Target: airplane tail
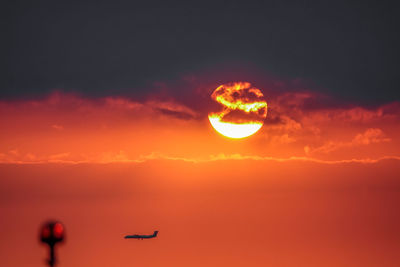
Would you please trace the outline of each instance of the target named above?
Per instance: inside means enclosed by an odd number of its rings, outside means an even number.
[[[153,235],[156,237],[159,231],[154,231]]]

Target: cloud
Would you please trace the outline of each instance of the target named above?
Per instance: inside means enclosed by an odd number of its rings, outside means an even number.
[[[25,158],[29,161],[34,161],[38,158],[37,157],[35,154],[31,153],[27,153],[25,156]]]
[[[110,108],[120,109],[127,110],[134,110],[139,109],[143,107],[143,106],[144,105],[126,98],[120,97],[105,97],[104,99],[100,99],[100,101],[104,100],[104,105]]]
[[[66,158],[71,155],[70,154],[68,151],[67,153],[63,153],[55,154],[49,156],[49,160],[59,160],[65,158]]]
[[[292,120],[305,125],[328,123],[333,121],[350,122],[369,123],[384,119],[399,119],[400,111],[400,102],[394,102],[371,108],[360,106],[353,103],[345,104],[328,96],[309,91],[304,91],[300,92],[286,92],[275,94],[267,99],[269,104],[267,121],[269,121],[273,124],[278,123],[284,124],[286,120],[282,118],[288,117]]]
[[[172,99],[162,99],[150,98],[142,101],[131,99],[127,97],[113,96],[98,98],[87,98],[71,93],[64,93],[60,91],[54,91],[46,97],[41,99],[29,100],[0,101],[0,114],[7,114],[10,120],[12,116],[18,116],[27,118],[28,114],[32,116],[50,117],[54,114],[54,120],[58,121],[57,123],[51,122],[51,128],[60,131],[64,130],[66,125],[62,122],[69,118],[79,120],[79,118],[70,118],[79,114],[81,119],[86,121],[91,120],[96,117],[104,120],[113,116],[118,116],[119,118],[135,116],[135,118],[154,117],[155,113],[184,120],[198,118],[199,114],[195,111],[187,106]]]
[[[10,150],[9,153],[10,154],[16,156],[18,156],[20,154],[18,149],[12,149],[14,150]]]
[[[373,144],[372,143],[390,142],[392,140],[386,137],[382,130],[377,128],[368,128],[365,132],[357,134],[351,141],[347,142],[341,142],[329,141],[321,146],[314,148],[310,148],[310,146],[305,146],[304,149],[306,154],[315,153],[328,153],[344,148]]]
[[[270,138],[271,143],[278,144],[287,144],[292,143],[296,141],[296,139],[290,136],[288,135],[290,134],[285,134],[281,135],[275,135]]]
[[[389,142],[391,141],[391,139],[386,137],[382,130],[377,128],[371,128],[369,129],[368,129],[363,133],[356,135],[352,141],[351,144],[356,145],[367,145],[372,143]]]
[[[210,160],[204,160],[204,162],[210,161],[229,160],[246,160],[269,161],[281,162],[296,161],[300,161],[317,163],[324,164],[335,164],[358,163],[364,163],[366,164],[377,163],[384,160],[400,160],[400,156],[386,156],[374,159],[368,158],[358,159],[352,158],[354,159],[334,160],[323,160],[315,158],[307,157],[294,157],[284,158],[272,157],[250,156],[246,156],[238,154],[229,155],[221,154],[219,155],[210,157]]]
[[[51,127],[56,130],[60,131],[64,130],[64,127],[61,125],[55,124],[54,123]]]
[[[115,162],[142,161],[146,159],[139,155],[149,155],[154,151],[158,151],[164,155],[189,160],[205,159],[213,155],[224,154],[256,155],[261,157],[284,158],[307,156],[311,155],[319,159],[340,160],[355,158],[376,158],[388,155],[397,155],[400,127],[400,104],[396,102],[374,107],[367,107],[334,103],[328,97],[303,90],[296,92],[287,92],[283,90],[272,94],[264,93],[268,103],[268,114],[263,127],[253,136],[247,139],[232,141],[224,138],[215,133],[209,123],[204,106],[192,104],[184,99],[176,99],[172,96],[162,96],[154,95],[144,99],[136,99],[118,96],[111,96],[100,98],[88,98],[77,95],[55,92],[44,99],[28,100],[0,101],[0,152],[4,154],[1,158],[2,162]],[[374,150],[362,149],[344,149],[354,147],[366,147],[374,143]],[[194,91],[198,87],[187,89]],[[210,95],[206,95],[211,103]]]
[[[297,121],[294,119],[286,115],[280,115],[279,117],[279,121],[278,123],[270,124],[266,123],[267,127],[272,129],[287,132],[294,132],[302,129],[303,127],[301,123],[302,122]]]
[[[103,152],[99,157],[87,158],[79,160],[68,159],[69,153],[62,153],[58,155],[52,155],[46,158],[38,158],[34,156],[31,158],[26,157],[21,159],[7,158],[7,155],[0,153],[0,164],[46,164],[50,163],[69,164],[85,164],[89,163],[94,164],[125,163],[136,163],[138,164],[156,160],[177,161],[196,163],[203,163],[221,161],[244,161],[248,160],[257,161],[290,162],[309,162],[323,164],[347,164],[352,163],[373,164],[385,160],[400,160],[400,156],[384,156],[376,158],[356,158],[337,160],[326,160],[310,157],[304,157],[294,156],[285,158],[277,157],[250,155],[243,155],[239,153],[231,154],[226,154],[222,153],[205,157],[185,157],[173,156],[155,152],[145,155],[141,155],[136,158],[130,158],[123,150],[115,153],[111,152]]]
[[[186,120],[191,119],[195,119],[199,116],[196,112],[189,108],[185,106],[172,101],[161,102],[159,101],[150,101],[145,104],[149,105],[152,109],[161,113],[162,114],[180,119]]]

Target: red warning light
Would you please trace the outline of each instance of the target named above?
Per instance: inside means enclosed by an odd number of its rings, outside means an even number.
[[[47,261],[50,267],[54,267],[57,261],[56,262],[55,246],[56,244],[61,242],[64,240],[65,232],[64,226],[59,222],[55,221],[50,221],[42,225],[40,232],[40,241],[48,245],[49,247],[49,256],[48,261]]]
[[[56,224],[55,222],[53,229],[53,233],[55,238],[62,239],[64,234],[64,229],[60,222],[59,224],[58,221]]]
[[[41,242],[46,243],[50,245],[53,245],[64,240],[64,229],[63,225],[59,222],[58,222],[50,221],[52,222],[48,222],[43,225],[41,230],[40,237]]]
[[[42,230],[41,236],[42,240],[43,238],[46,239],[50,237],[51,232],[49,227],[44,227]]]

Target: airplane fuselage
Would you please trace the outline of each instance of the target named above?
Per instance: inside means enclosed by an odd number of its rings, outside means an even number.
[[[139,234],[131,235],[127,235],[123,238],[128,239],[146,239],[155,238],[157,236],[158,232],[159,231],[153,231],[155,232],[151,235],[137,235]]]

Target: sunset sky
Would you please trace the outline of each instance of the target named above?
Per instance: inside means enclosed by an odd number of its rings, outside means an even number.
[[[0,100],[0,266],[45,266],[46,248],[38,240],[39,226],[48,219],[60,220],[66,226],[66,242],[58,247],[59,266],[272,266],[331,266],[394,267],[400,264],[400,216],[398,210],[400,199],[400,100],[398,76],[399,39],[394,25],[398,22],[393,4],[375,1],[368,6],[343,2],[293,3],[289,1],[242,3],[234,1],[215,3],[204,1],[201,5],[154,3],[140,4],[104,1],[71,3],[8,1],[1,17],[5,40],[0,46],[6,55],[1,63]],[[264,126],[253,135],[242,139],[231,139],[220,134],[211,126],[208,116],[220,108],[212,95],[215,89],[230,82],[247,82],[259,89],[268,105]],[[150,240],[124,240],[123,235],[137,233],[150,234],[155,230],[160,230],[158,237]],[[263,119],[265,114],[261,112],[257,120]]]

